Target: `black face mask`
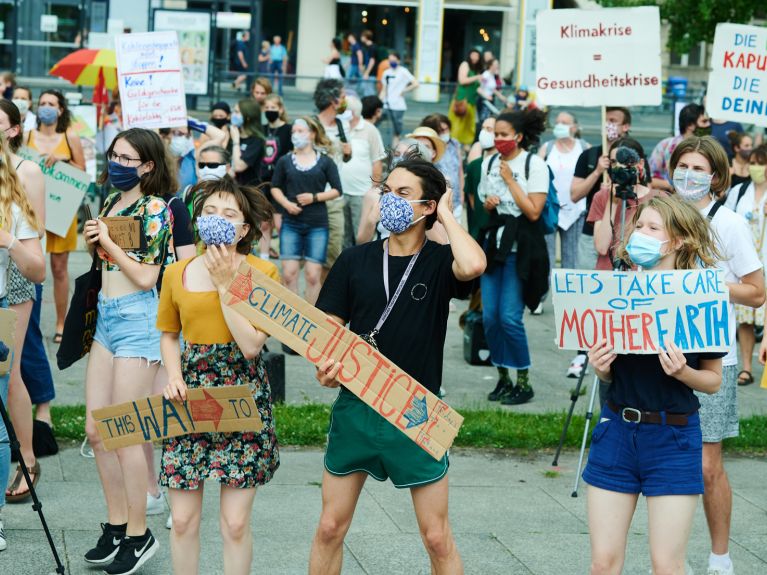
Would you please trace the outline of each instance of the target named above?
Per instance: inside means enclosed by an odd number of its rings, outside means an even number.
[[[211,118],[209,122],[219,129],[222,128],[229,123],[229,120],[225,118]]]
[[[273,123],[279,119],[279,111],[275,111],[271,110],[265,112],[265,116],[268,122]]]

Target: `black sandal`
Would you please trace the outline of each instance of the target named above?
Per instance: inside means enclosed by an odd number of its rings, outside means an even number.
[[[743,370],[738,373],[737,380],[737,384],[740,386],[745,386],[754,383],[754,378],[750,371]],[[745,373],[745,377],[741,377],[744,375]]]

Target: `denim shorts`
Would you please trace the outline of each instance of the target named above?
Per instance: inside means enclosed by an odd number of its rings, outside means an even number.
[[[128,358],[143,358],[151,362],[161,361],[160,346],[160,332],[156,326],[158,307],[158,298],[156,289],[150,291],[138,292],[115,298],[108,298],[99,293],[96,333],[94,339],[115,357]]]
[[[325,264],[327,257],[327,251],[329,236],[329,231],[328,227],[313,226],[300,222],[284,218],[280,232],[280,260],[299,260],[303,259],[309,262],[320,264]]]
[[[646,496],[683,495],[697,495],[703,493],[702,450],[702,439],[699,414],[688,415],[688,425],[682,426],[627,422],[604,404],[599,422],[593,430],[587,465],[583,473],[583,478],[588,484],[610,491],[635,494],[641,493]]]

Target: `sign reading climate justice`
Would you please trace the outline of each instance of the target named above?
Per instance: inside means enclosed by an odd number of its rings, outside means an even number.
[[[705,351],[714,352],[726,352],[730,349],[729,312],[729,293],[721,271],[712,269],[694,270],[626,272],[557,269],[552,271],[551,284],[555,311],[556,343],[560,349],[576,350],[589,349],[602,340],[607,340],[617,353],[652,354],[665,347],[665,341],[672,341],[685,352]]]
[[[767,28],[735,24],[723,23],[717,25],[711,60],[712,69],[709,78],[706,106],[711,117],[763,126],[767,126]]]
[[[599,106],[604,105],[661,105],[661,66],[660,16],[658,7],[639,7],[635,8],[614,8],[595,10],[566,9],[541,11],[537,16],[537,94],[543,105]]]
[[[179,43],[176,31],[156,32],[119,35],[116,39],[116,52],[118,75],[118,83],[122,107],[123,123],[125,128],[141,127],[150,129],[166,127],[185,126],[187,121],[184,84],[179,53]]]
[[[463,421],[461,416],[368,343],[286,288],[244,262],[240,266],[229,290],[230,297],[226,304],[249,320],[254,326],[270,334],[318,366],[330,359],[343,364],[337,380],[436,459],[441,459],[454,440]]]

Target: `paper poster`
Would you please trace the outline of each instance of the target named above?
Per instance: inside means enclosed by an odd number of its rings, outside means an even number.
[[[452,444],[463,421],[460,415],[362,339],[283,286],[244,262],[240,266],[238,272],[229,289],[230,299],[226,304],[245,317],[256,327],[272,335],[314,364],[319,365],[332,358],[344,365],[337,378],[343,385],[436,459],[440,460]]]
[[[607,106],[660,105],[662,98],[660,18],[658,7],[637,7],[639,8],[571,9],[544,10],[537,14],[537,48],[536,85],[538,97],[544,105]]]
[[[222,387],[187,389],[187,401],[169,401],[161,394],[92,411],[99,434],[107,450],[193,433],[247,431],[261,431],[263,425],[249,387],[242,385]]]
[[[116,50],[118,73],[118,83],[121,100],[123,123],[125,129],[134,127],[155,128],[185,126],[187,121],[184,86],[179,51],[178,34],[172,31],[130,34],[122,34],[116,37]]]
[[[170,31],[174,30],[178,32],[180,51],[180,56],[186,94],[193,94],[204,95],[208,93],[208,76],[210,56],[210,40],[211,16],[209,12],[200,12],[180,10],[154,10],[154,31]]]
[[[617,353],[654,354],[669,340],[686,352],[728,352],[731,346],[729,324],[729,292],[721,271],[714,269],[632,272],[552,269],[551,288],[555,313],[555,340],[559,349],[576,350],[590,349],[600,341],[607,340]]]
[[[707,111],[712,118],[727,120],[767,127],[767,28],[736,24],[722,23],[717,25],[711,60],[712,69],[709,76],[706,104]]]
[[[440,88],[439,84],[441,75],[441,52],[442,44],[444,0],[420,0],[418,11],[417,50],[415,61],[415,77],[421,85],[416,89],[414,96],[415,100],[421,102],[439,102]]]

